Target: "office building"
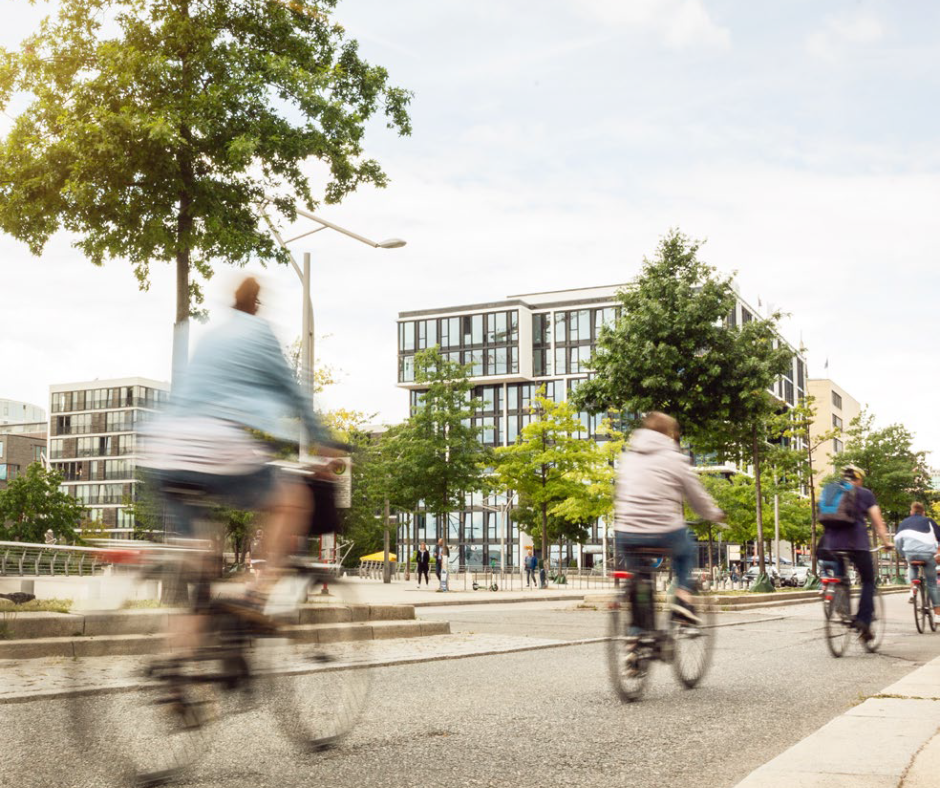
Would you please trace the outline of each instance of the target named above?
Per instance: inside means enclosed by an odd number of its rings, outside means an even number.
[[[830,379],[809,379],[808,393],[814,398],[816,415],[810,431],[814,446],[820,437],[831,430],[836,430],[837,434],[821,444],[814,453],[814,479],[817,489],[822,481],[834,471],[833,458],[844,450],[845,442],[845,434],[852,422],[861,412],[861,405],[856,399]]]
[[[111,538],[130,538],[134,525],[126,504],[136,500],[137,434],[141,426],[152,417],[168,398],[169,384],[138,377],[52,385],[50,389],[50,408],[48,454],[52,467],[63,475],[63,489],[86,506],[89,522],[99,523]]]
[[[420,387],[414,380],[414,353],[436,345],[447,358],[470,367],[476,395],[484,404],[474,422],[485,429],[480,438],[492,447],[512,444],[530,418],[529,403],[539,388],[544,387],[547,397],[563,402],[589,374],[588,364],[602,327],[615,321],[620,308],[616,294],[625,284],[510,296],[506,300],[470,305],[401,312],[398,321],[398,386],[409,391],[411,409],[419,403]],[[503,560],[501,545],[505,543],[505,564],[519,566],[522,540],[511,522],[506,523],[505,501],[477,497],[468,501],[467,511],[452,514],[446,529],[436,523],[432,514],[418,515],[417,539],[433,543],[440,537],[457,546],[461,565],[484,566]],[[806,361],[794,348],[791,369],[773,386],[773,393],[786,405],[793,406],[806,394]],[[606,525],[594,523],[586,544],[565,554],[565,560],[577,560],[580,566],[592,566],[595,556],[604,549]],[[755,318],[757,311],[739,297],[728,323],[742,325]],[[582,437],[595,436],[604,416],[581,413]],[[415,536],[402,527],[399,532],[399,550],[410,556]],[[710,464],[709,458],[696,458],[702,464]]]
[[[46,438],[44,428],[41,433],[21,434],[8,429],[6,425],[0,425],[0,490],[5,489],[9,483],[25,472],[27,467],[34,462],[41,462],[46,450]]]
[[[46,421],[46,412],[40,407],[26,402],[8,399],[0,399],[0,426],[21,423],[34,423]]]

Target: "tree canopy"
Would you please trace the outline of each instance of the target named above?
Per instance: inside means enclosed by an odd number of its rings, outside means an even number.
[[[0,540],[42,543],[47,530],[52,530],[59,543],[73,543],[85,509],[76,499],[61,491],[62,475],[54,471],[48,471],[36,461],[28,466],[25,473],[12,480],[4,490],[0,491]]]

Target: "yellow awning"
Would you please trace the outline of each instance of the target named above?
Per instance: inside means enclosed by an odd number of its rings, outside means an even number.
[[[384,561],[384,552],[377,552],[372,554],[366,555],[361,557],[360,561]],[[397,561],[397,556],[393,553],[389,553],[389,561]]]

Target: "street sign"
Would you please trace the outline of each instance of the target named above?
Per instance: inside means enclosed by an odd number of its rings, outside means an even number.
[[[741,561],[741,545],[728,545],[727,550],[728,551],[727,558],[728,561]]]
[[[336,486],[335,491],[335,504],[337,508],[351,508],[351,490],[352,476],[351,471],[352,461],[351,457],[340,457],[338,458],[331,458],[329,467],[333,475]]]

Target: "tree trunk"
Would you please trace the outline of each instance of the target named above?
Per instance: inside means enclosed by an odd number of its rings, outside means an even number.
[[[812,454],[812,443],[807,429],[808,476],[811,508],[811,571],[814,576],[818,576],[817,567],[817,520],[815,494],[815,487],[813,471]]]
[[[548,556],[547,512],[547,503],[541,503],[541,535],[542,565],[542,569],[545,569]],[[541,579],[541,572],[539,575],[539,584],[541,588],[540,577]]]
[[[758,444],[758,434],[755,426],[753,433],[752,454],[752,459],[754,470],[756,501],[757,535],[757,540],[759,571],[762,575],[766,573],[766,568],[764,552],[764,539],[762,517],[762,500],[760,466],[760,456]]]

